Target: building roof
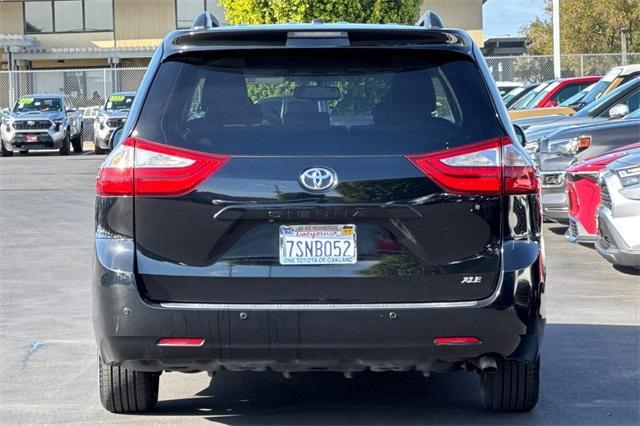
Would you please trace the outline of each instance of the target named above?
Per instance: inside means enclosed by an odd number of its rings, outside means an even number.
[[[35,38],[31,36],[26,35],[6,34],[0,34],[0,48],[21,47],[34,47],[39,45],[39,41]]]
[[[148,58],[152,56],[157,46],[138,46],[140,47],[112,48],[93,48],[89,47],[69,48],[28,48],[13,54],[14,59],[19,60],[60,60],[83,59],[125,58]]]

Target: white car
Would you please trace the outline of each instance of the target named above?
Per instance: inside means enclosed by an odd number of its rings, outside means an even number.
[[[598,229],[599,235],[595,245],[598,252],[607,260],[616,265],[631,267],[640,269],[640,154],[632,154],[610,164],[600,180],[601,198],[601,203],[598,209]]]

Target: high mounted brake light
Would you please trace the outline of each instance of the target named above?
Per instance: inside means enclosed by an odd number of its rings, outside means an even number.
[[[505,136],[481,142],[426,154],[410,155],[406,157],[419,169],[447,192],[454,194],[494,195],[509,194],[528,194],[537,192],[539,188],[537,173],[529,158],[514,147],[510,139]]]
[[[208,154],[179,148],[135,138],[128,138],[116,148],[112,152],[105,160],[98,174],[96,184],[96,191],[98,195],[109,196],[158,196],[171,197],[183,195],[189,193],[199,184],[218,170],[229,160],[228,156]]]

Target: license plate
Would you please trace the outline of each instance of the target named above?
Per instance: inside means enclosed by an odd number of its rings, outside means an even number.
[[[356,226],[348,224],[340,225],[280,225],[280,235],[279,239],[280,249],[279,260],[281,265],[312,265],[335,264],[355,264],[357,260],[356,231]]]
[[[38,136],[36,135],[26,135],[26,142],[37,142],[38,140]]]

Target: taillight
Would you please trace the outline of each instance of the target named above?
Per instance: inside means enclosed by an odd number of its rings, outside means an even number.
[[[179,196],[189,193],[199,184],[222,167],[230,158],[226,156],[207,154],[157,143],[135,138],[128,138],[117,146],[105,160],[98,174],[96,184],[97,195],[110,196]]]
[[[459,147],[443,150],[428,154],[410,155],[406,157],[419,169],[447,192],[457,194],[497,195],[504,194],[527,194],[537,192],[539,187],[536,170],[528,157],[513,146],[511,140],[507,137],[503,137]]]

